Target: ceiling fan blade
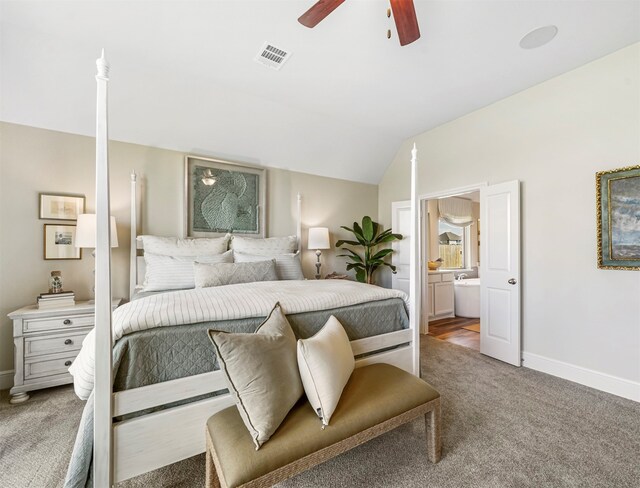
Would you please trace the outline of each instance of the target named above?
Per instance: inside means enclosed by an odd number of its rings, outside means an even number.
[[[298,21],[303,25],[310,28],[314,27],[345,1],[343,0],[319,0],[308,10],[303,15],[299,17]]]
[[[420,38],[420,33],[414,6],[413,0],[390,0],[390,3],[401,46],[409,44]]]

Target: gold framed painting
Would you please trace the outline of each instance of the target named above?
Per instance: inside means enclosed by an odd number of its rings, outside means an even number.
[[[630,270],[640,270],[640,165],[611,170],[596,172],[597,216],[598,250],[598,268],[605,269]]]
[[[77,220],[78,215],[84,213],[85,205],[85,197],[82,195],[64,195],[39,193],[40,209],[40,219],[49,220],[68,220],[73,221]]]
[[[77,259],[81,259],[81,249],[75,246],[76,238],[76,225],[68,225],[44,224],[44,260],[59,260],[63,259],[68,260]]]

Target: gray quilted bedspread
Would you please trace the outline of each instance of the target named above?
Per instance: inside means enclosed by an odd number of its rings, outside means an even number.
[[[116,344],[113,351],[114,371],[114,391],[120,391],[217,370],[218,366],[213,347],[208,339],[207,330],[214,329],[232,332],[253,332],[264,319],[259,317],[246,319],[155,328],[123,336]],[[331,315],[335,315],[344,327],[350,339],[354,340],[408,328],[409,324],[408,314],[403,300],[398,297],[364,304],[327,310],[288,315],[289,322],[298,338],[307,338],[318,332]],[[65,488],[79,488],[93,485],[91,478],[91,465],[93,449],[93,392],[85,406],[65,481]],[[204,397],[199,397],[179,403],[194,401]],[[155,408],[167,408],[180,403]]]

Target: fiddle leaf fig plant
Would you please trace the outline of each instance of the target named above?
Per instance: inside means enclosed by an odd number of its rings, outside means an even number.
[[[372,284],[374,274],[380,266],[386,266],[390,268],[393,273],[396,273],[396,267],[385,261],[385,257],[393,253],[393,249],[385,248],[377,251],[377,248],[383,244],[404,238],[401,234],[394,234],[390,228],[381,232],[380,225],[372,220],[368,215],[362,218],[362,223],[354,222],[352,228],[345,226],[340,227],[354,234],[355,240],[345,240],[341,239],[336,242],[336,247],[341,247],[345,245],[362,247],[364,251],[363,255],[352,249],[346,248],[342,249],[349,254],[343,254],[338,256],[348,258],[351,262],[347,262],[347,271],[354,269],[356,273],[356,277],[357,281],[365,283]]]

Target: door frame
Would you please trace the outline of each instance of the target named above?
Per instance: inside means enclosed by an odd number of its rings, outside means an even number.
[[[421,244],[420,254],[422,258],[419,261],[421,281],[421,310],[427,313],[422,313],[421,321],[422,325],[421,330],[421,334],[427,334],[429,330],[428,314],[429,300],[428,293],[425,294],[425,290],[428,290],[428,274],[420,263],[424,263],[429,255],[429,231],[426,218],[420,218],[420,232]],[[487,181],[456,188],[423,194],[418,197],[420,204],[418,207],[423,214],[427,211],[422,212],[424,206],[428,200],[432,200],[447,197],[452,197],[480,190],[489,186]],[[481,270],[483,264],[481,259],[479,272],[481,275]]]
[[[391,223],[391,228],[394,229],[394,232],[399,232],[396,220],[397,212],[398,209],[407,209],[411,210],[411,200],[402,200],[400,201],[395,201],[391,203],[392,212]],[[392,248],[395,249],[398,244],[398,241],[392,241]],[[392,282],[391,286],[393,289],[394,283],[394,275],[392,274],[391,278]],[[410,222],[410,223],[413,228],[414,223]],[[392,264],[393,262],[393,252],[392,254]],[[410,272],[410,263],[409,265],[409,274]]]

